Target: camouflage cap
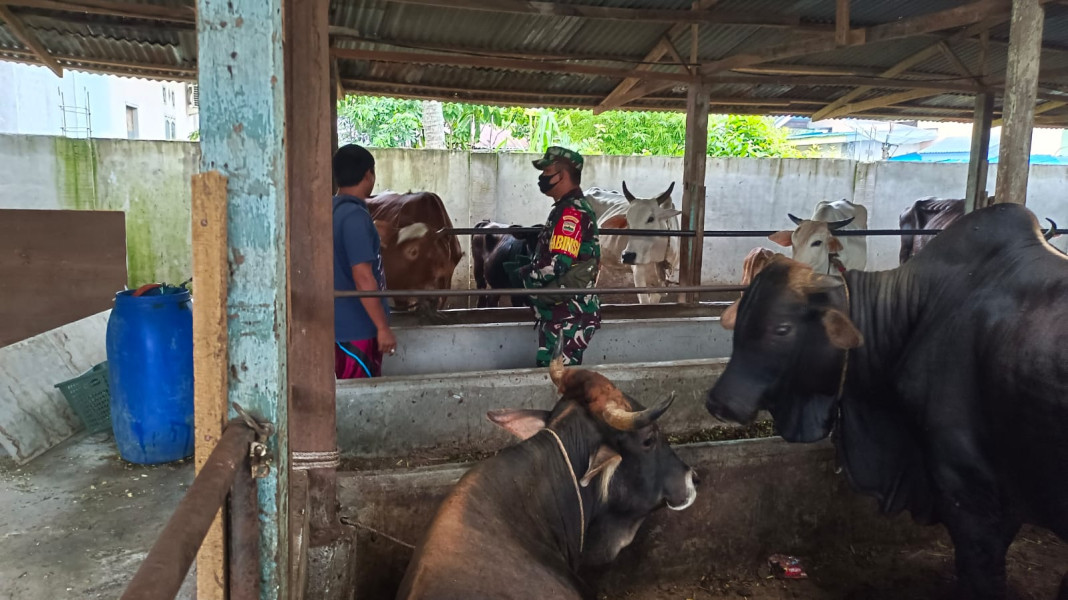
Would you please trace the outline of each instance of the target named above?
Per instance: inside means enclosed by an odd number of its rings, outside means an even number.
[[[533,166],[539,170],[543,170],[556,160],[565,160],[573,164],[578,171],[582,170],[584,161],[583,157],[578,153],[569,149],[557,146],[553,146],[548,148],[542,158],[532,161]]]

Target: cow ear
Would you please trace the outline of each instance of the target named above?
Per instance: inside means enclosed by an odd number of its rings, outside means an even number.
[[[792,232],[787,230],[783,230],[772,234],[773,235],[768,236],[768,239],[783,247],[790,247],[792,244],[791,238]]]
[[[606,220],[600,227],[606,229],[626,229],[628,226],[628,222],[625,215],[617,215]]]
[[[385,221],[375,220],[374,225],[379,234],[381,247],[386,248],[393,246],[396,242],[396,231],[392,225]]]
[[[658,221],[662,221],[667,220],[673,218],[682,214],[681,210],[658,208],[655,213],[654,218]]]
[[[835,347],[845,350],[856,348],[863,344],[863,336],[847,316],[837,309],[830,309],[823,314],[822,322],[828,338]]]
[[[608,446],[602,444],[593,456],[591,456],[587,471],[580,481],[581,487],[587,487],[598,474],[603,474],[600,486],[600,495],[602,500],[607,499],[610,482],[622,460],[621,455]]]
[[[521,409],[501,409],[487,412],[487,417],[490,421],[510,432],[521,440],[526,440],[545,428],[551,413],[543,410]]]
[[[739,306],[741,300],[737,300],[726,309],[725,309],[720,318],[720,323],[723,328],[727,330],[734,330],[737,317],[738,306]]]
[[[828,242],[828,248],[831,253],[840,253],[843,249],[842,244],[838,238],[832,236]]]
[[[403,227],[398,231],[397,240],[397,245],[403,244],[404,242],[424,237],[429,232],[429,228],[426,223],[419,222]]]

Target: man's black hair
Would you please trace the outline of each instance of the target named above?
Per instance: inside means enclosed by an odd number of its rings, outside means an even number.
[[[347,187],[359,184],[364,178],[368,171],[374,172],[375,160],[368,150],[361,146],[354,144],[348,144],[338,149],[333,158],[333,173],[338,187]]]

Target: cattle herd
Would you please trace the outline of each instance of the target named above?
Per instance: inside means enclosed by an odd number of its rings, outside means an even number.
[[[844,200],[820,203],[809,220],[792,216],[796,229],[774,233],[769,239],[792,250],[792,258],[762,247],[750,253],[743,266],[744,294],[722,314],[721,325],[733,331],[733,349],[726,369],[706,394],[706,409],[716,419],[748,424],[762,409],[771,412],[778,433],[789,442],[811,442],[832,437],[847,482],[891,514],[907,510],[917,522],[944,525],[954,544],[960,598],[1000,599],[1006,597],[1006,551],[1023,524],[1035,524],[1068,540],[1068,257],[1052,246],[1032,212],[1016,204],[997,204],[965,215],[962,200],[920,199],[900,216],[901,229],[945,229],[937,236],[903,235],[899,268],[865,272],[867,248],[862,236],[835,236],[835,232],[867,228],[867,209]],[[609,564],[633,539],[645,519],[661,506],[680,511],[694,503],[698,477],[672,450],[655,422],[672,404],[673,395],[646,408],[595,371],[564,367],[558,357],[548,371],[561,398],[551,410],[501,410],[487,416],[520,441],[469,470],[446,498],[410,562],[398,598],[595,598],[576,573],[584,566]],[[452,226],[437,195],[425,193],[381,196],[370,203],[386,249],[400,253],[385,263],[390,287],[444,288],[462,254],[454,238],[439,232]],[[656,198],[634,198],[624,183],[623,194],[595,188],[587,192],[602,228],[678,229],[678,212],[671,203],[671,187]],[[604,237],[605,263],[628,273],[638,287],[662,283],[677,263],[677,249],[667,238]],[[480,289],[512,287],[502,265],[532,251],[534,235],[508,231],[508,225],[483,220],[485,234],[473,236],[475,275]],[[434,219],[421,224],[400,207],[418,203]],[[393,275],[388,269],[398,261],[421,264],[422,271]],[[1068,600],[1068,575],[1064,577],[1057,600]],[[488,295],[478,305],[496,305]]]

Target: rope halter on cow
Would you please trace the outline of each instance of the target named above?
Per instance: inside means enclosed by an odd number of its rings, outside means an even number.
[[[579,552],[581,553],[584,548],[584,537],[586,525],[584,505],[578,479],[568,452],[561,438],[555,431],[547,427],[543,431],[549,432],[556,442],[569,472],[578,501],[580,517],[580,535]]]

